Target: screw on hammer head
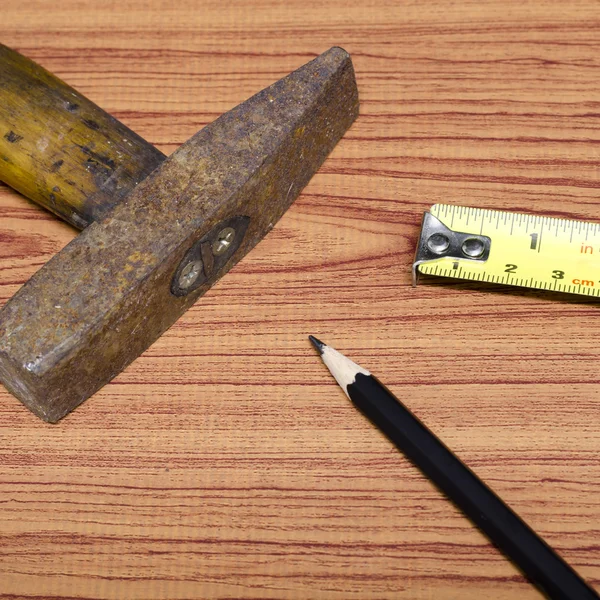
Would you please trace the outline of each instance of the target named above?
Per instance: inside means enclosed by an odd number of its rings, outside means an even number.
[[[102,218],[89,226],[30,279],[0,312],[0,378],[7,388],[39,417],[55,423],[109,381],[149,346],[270,230],[304,187],[358,115],[358,95],[350,56],[341,48],[333,48],[215,120],[187,141]]]

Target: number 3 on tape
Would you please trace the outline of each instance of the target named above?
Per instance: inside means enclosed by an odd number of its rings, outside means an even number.
[[[416,286],[418,273],[549,290],[600,297],[600,224],[540,216],[439,204],[435,204],[424,216],[413,268],[413,282]]]

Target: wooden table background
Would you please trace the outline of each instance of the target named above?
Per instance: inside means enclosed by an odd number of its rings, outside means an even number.
[[[134,364],[57,426],[43,424],[2,388],[0,392],[0,598],[105,599],[361,598],[532,599],[540,595],[400,454],[351,407],[305,338],[312,332],[376,373],[595,587],[600,590],[600,423],[598,301],[538,292],[431,280],[413,290],[409,271],[422,213],[435,201],[593,220],[600,220],[600,7],[596,1],[352,1],[342,5],[320,1],[188,2],[3,0],[0,10],[0,40],[43,64],[168,154],[212,119],[333,45],[341,45],[353,55],[361,98],[361,116],[311,183],[268,237]],[[0,187],[0,295],[3,302],[77,233],[6,187]]]

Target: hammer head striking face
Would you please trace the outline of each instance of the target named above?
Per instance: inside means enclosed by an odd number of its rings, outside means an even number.
[[[192,137],[138,186],[101,221],[93,223],[26,283],[0,313],[0,377],[8,389],[36,414],[50,423],[60,419],[110,380],[142,352],[268,232],[302,190],[358,114],[358,96],[350,57],[344,50],[335,47],[227,113]]]

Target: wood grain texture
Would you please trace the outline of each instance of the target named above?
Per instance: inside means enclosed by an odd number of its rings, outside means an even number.
[[[362,102],[361,116],[289,212],[262,243],[123,374],[57,426],[44,425],[3,389],[0,393],[0,598],[105,599],[287,598],[526,599],[540,596],[520,575],[350,404],[312,351],[305,336],[312,332],[376,374],[596,588],[600,590],[600,410],[596,300],[431,279],[413,290],[409,268],[423,210],[436,202],[599,220],[600,26],[597,2],[415,2],[351,1],[342,7],[322,2],[166,2],[65,0],[49,9],[46,1],[3,0],[0,27],[1,41],[38,61],[167,154],[215,117],[336,43],[352,53]],[[0,188],[0,298],[5,302],[31,274],[75,235],[75,231],[5,187]]]

